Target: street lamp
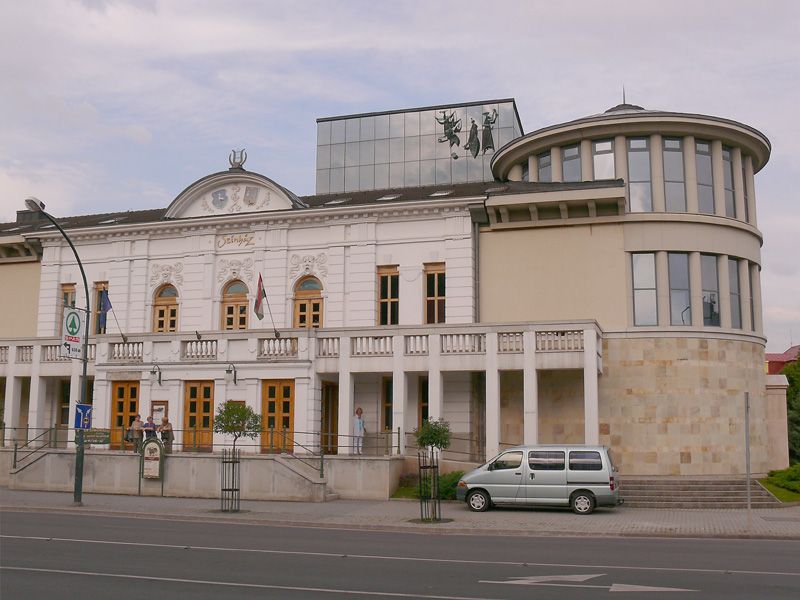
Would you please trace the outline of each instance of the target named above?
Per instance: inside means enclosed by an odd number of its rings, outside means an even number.
[[[60,232],[69,245],[75,257],[83,280],[86,303],[86,328],[83,343],[83,359],[81,383],[81,403],[86,404],[88,399],[88,384],[87,377],[90,301],[87,280],[83,266],[75,246],[64,230],[50,214],[46,212],[44,203],[34,197],[30,197],[25,200],[25,205],[29,210],[40,213],[53,224],[56,229]],[[84,452],[83,429],[77,429],[75,434],[76,450],[76,456],[74,490],[74,503],[79,506],[82,502],[82,490],[84,463]]]

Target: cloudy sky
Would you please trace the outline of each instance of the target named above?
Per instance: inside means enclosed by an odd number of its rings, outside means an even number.
[[[757,177],[759,226],[765,235],[762,277],[769,351],[780,351],[800,340],[800,262],[797,250],[800,216],[793,187],[800,178],[800,2],[719,0],[522,2],[366,1],[39,0],[1,3],[0,18],[0,221],[11,221],[27,195],[38,195],[57,216],[166,206],[188,184],[209,173],[225,169],[230,148],[248,148],[248,169],[263,173],[301,195],[313,193],[316,117],[514,96],[526,131],[601,111],[619,102],[623,83],[629,101],[649,108],[717,115],[748,123],[764,132],[773,143],[772,159]]]

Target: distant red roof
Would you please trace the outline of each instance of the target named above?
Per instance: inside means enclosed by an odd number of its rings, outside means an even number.
[[[796,362],[800,356],[800,345],[796,345],[791,347],[782,353],[765,353],[765,359],[768,365],[768,374],[779,374],[786,364]]]

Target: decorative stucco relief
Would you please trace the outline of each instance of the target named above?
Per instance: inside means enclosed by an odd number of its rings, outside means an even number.
[[[221,187],[212,191],[203,199],[201,204],[204,211],[215,215],[221,212],[237,213],[243,210],[248,211],[260,210],[269,206],[270,200],[270,190],[257,186],[234,184],[226,187]]]
[[[241,279],[252,283],[253,276],[253,258],[248,258],[243,260],[233,259],[223,259],[219,261],[217,279],[219,283],[234,279]]]
[[[300,276],[309,275],[314,275],[321,279],[326,278],[328,273],[327,264],[327,257],[323,252],[316,255],[302,255],[295,254],[291,256],[290,261],[291,264],[290,275],[293,280]]]
[[[182,286],[183,280],[182,272],[183,270],[183,265],[180,261],[173,264],[163,264],[153,263],[151,267],[150,284],[152,288],[167,283],[171,283],[177,286]]]

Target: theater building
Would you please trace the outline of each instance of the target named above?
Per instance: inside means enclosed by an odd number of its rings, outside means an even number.
[[[159,209],[59,219],[75,243],[88,273],[92,308],[89,365],[95,426],[111,428],[111,448],[120,447],[122,432],[135,414],[167,414],[178,432],[176,450],[207,451],[225,438],[212,432],[214,412],[220,402],[246,402],[264,417],[264,431],[251,450],[351,454],[351,418],[357,406],[365,411],[367,454],[411,453],[414,431],[424,419],[444,417],[454,431],[450,459],[479,461],[519,442],[608,444],[623,475],[719,475],[743,473],[744,395],[750,396],[753,472],[787,466],[785,387],[765,374],[760,282],[762,234],[757,227],[754,176],[769,160],[770,142],[756,129],[724,118],[649,110],[624,103],[603,113],[524,134],[513,99],[318,119],[315,195],[300,197],[279,184],[280,174],[259,174],[245,166],[246,154],[231,153],[230,167],[198,179]],[[17,307],[24,320],[4,315],[0,332],[0,370],[7,443],[54,427],[61,444],[70,443],[68,428],[80,387],[80,363],[59,356],[59,338],[64,304],[84,305],[81,277],[66,241],[37,214],[21,210],[17,222],[0,225],[0,267],[38,308],[33,331],[30,304]],[[253,312],[261,276],[267,296],[263,320]],[[107,291],[114,312],[99,320],[100,292]]]

